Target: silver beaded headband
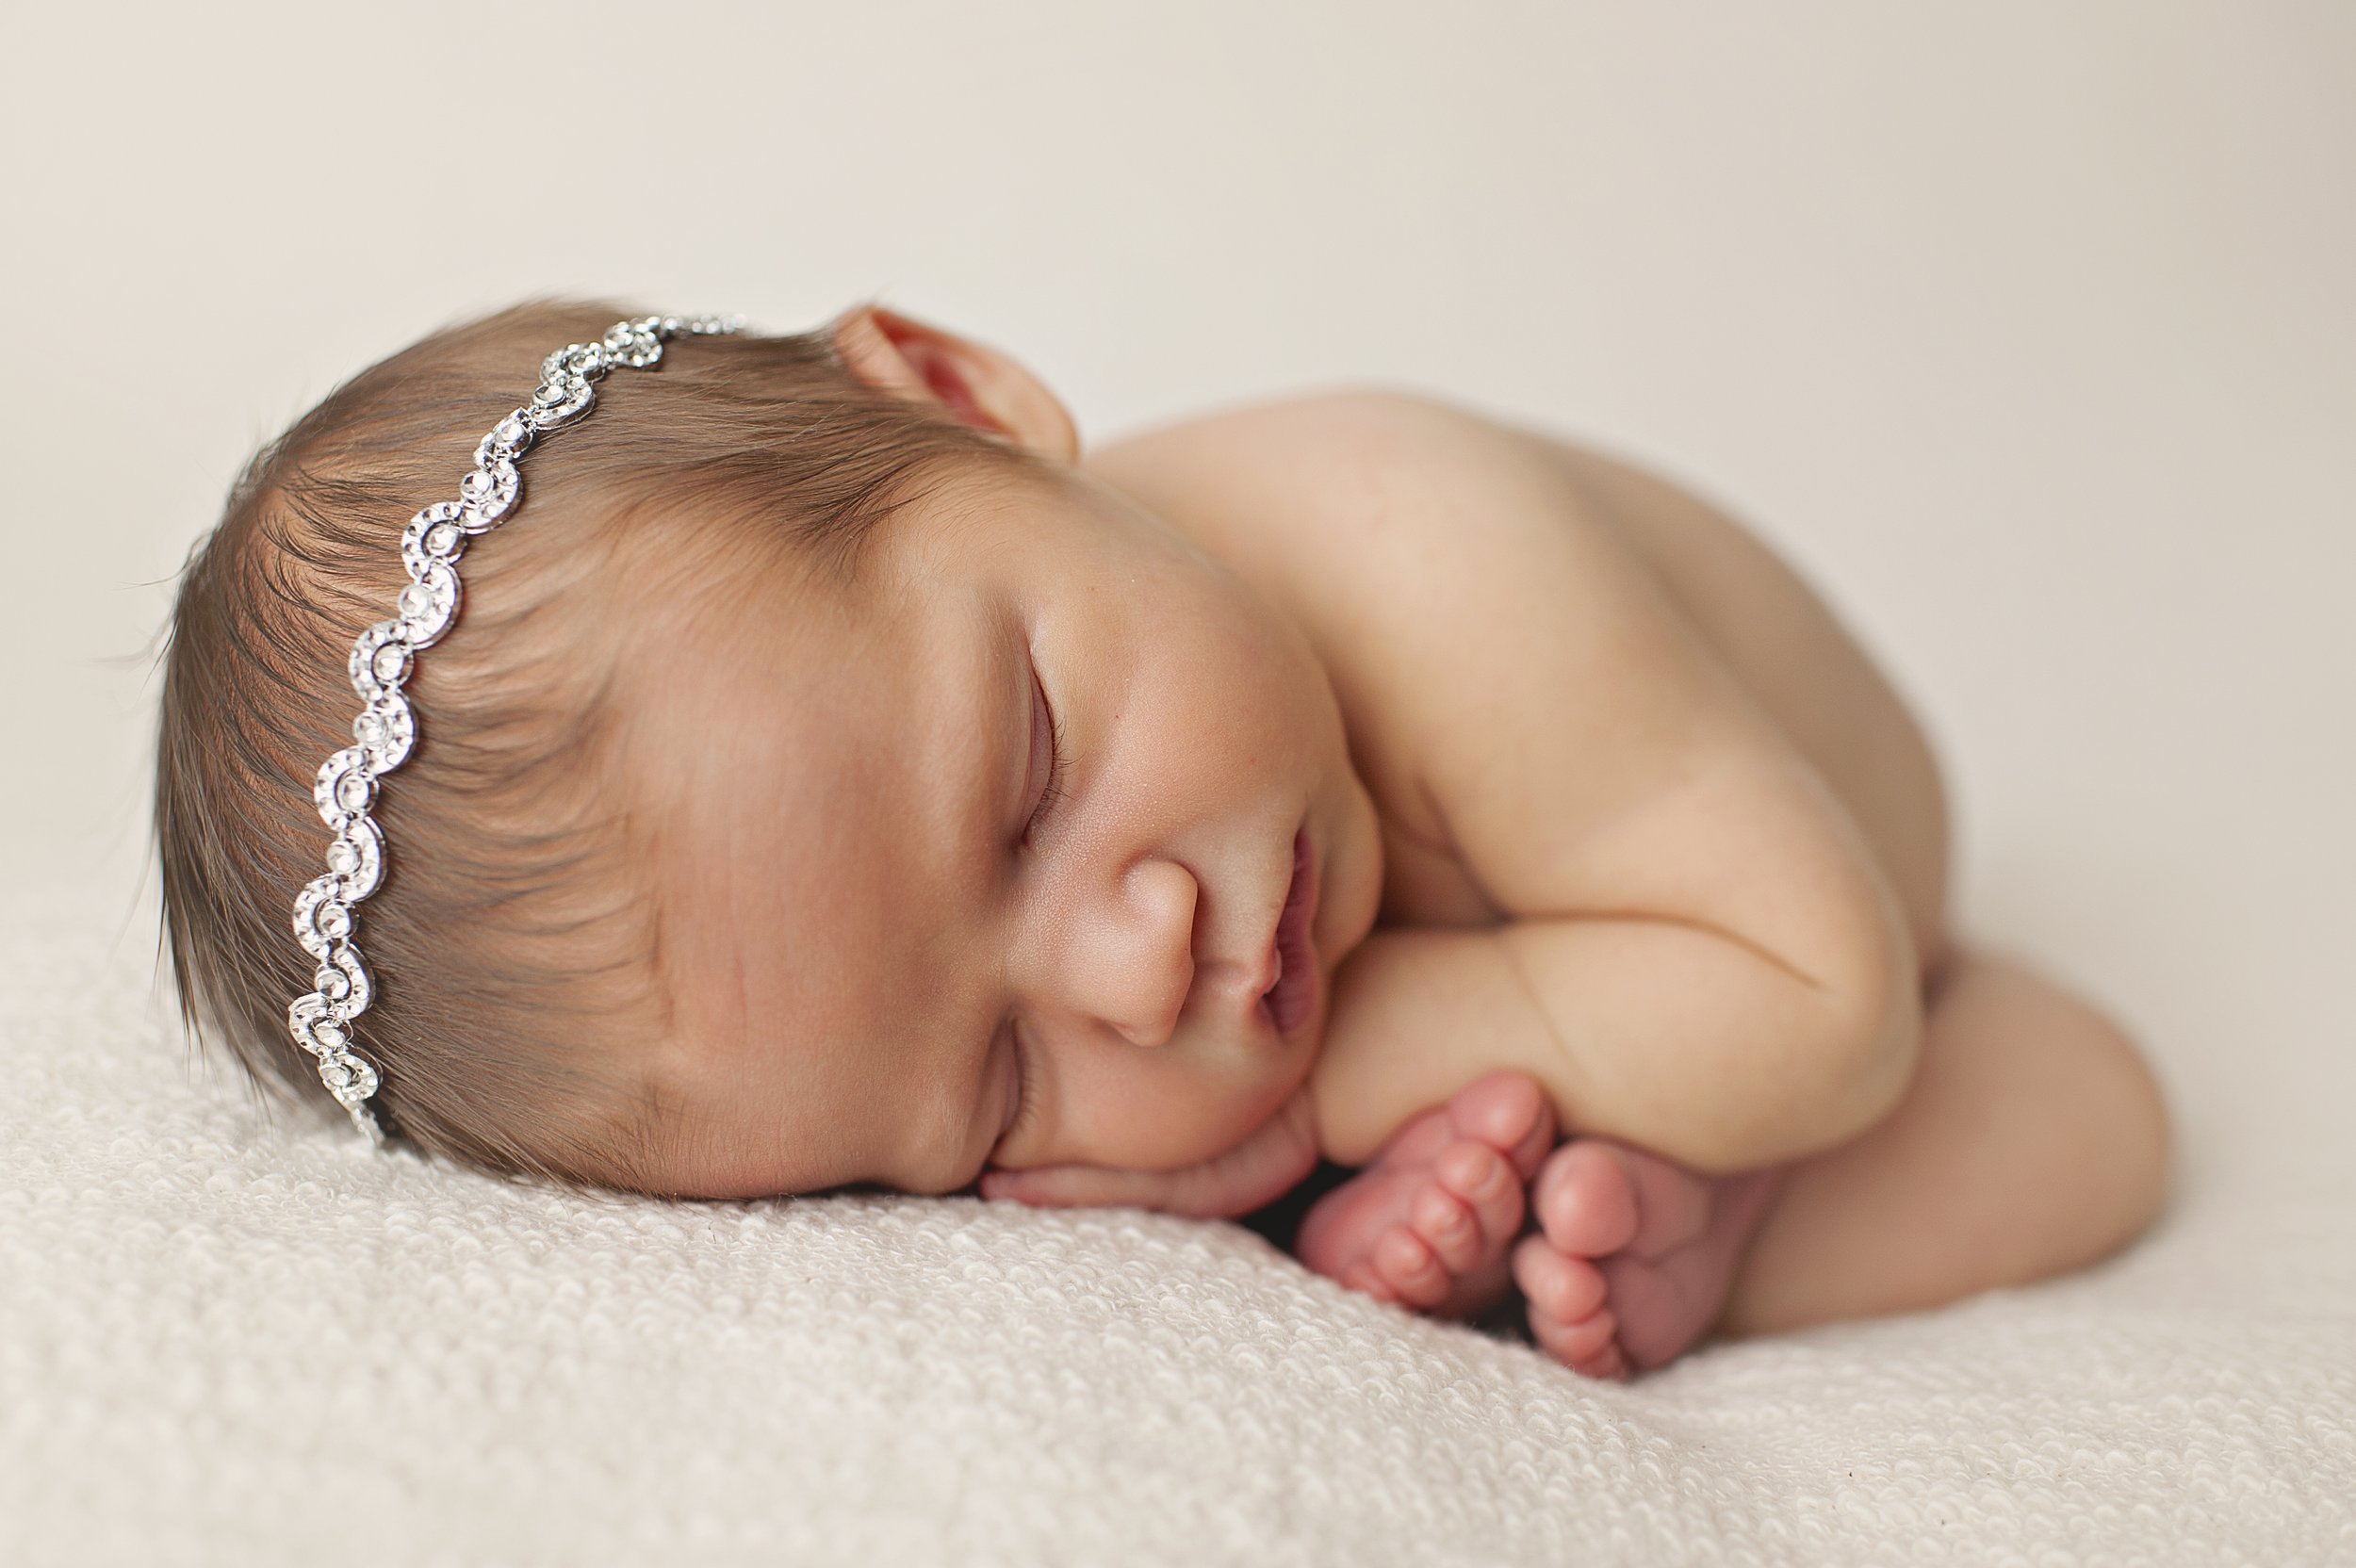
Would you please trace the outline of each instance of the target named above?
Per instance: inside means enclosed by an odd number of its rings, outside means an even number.
[[[413,672],[415,654],[445,635],[460,606],[460,581],[454,568],[469,537],[490,532],[511,515],[522,491],[516,462],[538,437],[583,418],[595,403],[595,385],[612,368],[651,368],[674,336],[732,334],[743,327],[742,318],[652,316],[617,322],[598,342],[571,344],[547,358],[532,401],[502,418],[480,443],[456,501],[436,502],[415,514],[401,534],[401,554],[411,581],[399,596],[396,616],[369,627],[354,642],[349,661],[350,680],[366,706],[352,727],[356,744],[331,755],[318,772],[313,795],[323,821],[336,835],[326,855],[327,874],[304,885],[293,905],[293,934],[318,963],[314,990],[293,1000],[287,1014],[294,1043],[318,1059],[320,1080],[373,1145],[384,1142],[384,1130],[366,1103],[380,1085],[378,1070],[352,1049],[351,1024],[370,1006],[374,988],[357,949],[354,906],[378,890],[384,867],[384,839],[369,813],[379,780],[402,765],[415,744],[417,718],[401,690]]]

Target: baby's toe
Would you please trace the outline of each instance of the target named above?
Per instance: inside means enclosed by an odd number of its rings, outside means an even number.
[[[1617,1344],[1615,1316],[1607,1310],[1569,1324],[1559,1323],[1532,1306],[1528,1316],[1533,1339],[1550,1356],[1581,1375],[1605,1380],[1614,1380],[1627,1376],[1625,1358]]]
[[[1459,1136],[1452,1123],[1450,1106],[1444,1105],[1422,1112],[1395,1132],[1377,1155],[1372,1168],[1405,1169],[1427,1166]]]
[[[1452,1276],[1433,1249],[1415,1231],[1404,1225],[1392,1227],[1376,1242],[1371,1260],[1374,1270],[1388,1289],[1388,1298],[1423,1311],[1437,1307],[1447,1298],[1453,1283]]]
[[[1408,1217],[1413,1230],[1429,1247],[1444,1269],[1458,1277],[1494,1261],[1501,1252],[1501,1247],[1493,1250],[1482,1215],[1468,1201],[1436,1182],[1418,1196]]]
[[[1475,1227],[1470,1261],[1450,1263],[1462,1273],[1475,1262],[1495,1261],[1520,1231],[1526,1210],[1524,1179],[1505,1156],[1487,1145],[1466,1141],[1452,1146],[1435,1162],[1436,1190],[1461,1203]]]
[[[1458,1093],[1447,1105],[1449,1123],[1458,1138],[1481,1142],[1507,1156],[1526,1182],[1534,1178],[1553,1143],[1554,1120],[1550,1105],[1537,1082],[1526,1073],[1505,1070],[1488,1074]]]
[[[1625,1364],[1615,1343],[1616,1322],[1608,1310],[1568,1325],[1556,1322],[1533,1307],[1528,1315],[1533,1338],[1548,1355],[1583,1375],[1609,1379],[1621,1375]]]
[[[1351,1264],[1335,1276],[1337,1282],[1347,1289],[1369,1296],[1383,1302],[1396,1304],[1399,1300],[1397,1294],[1369,1258]]]
[[[1566,1144],[1549,1156],[1531,1190],[1530,1201],[1547,1241],[1558,1253],[1579,1257],[1603,1257],[1626,1248],[1637,1234],[1640,1217],[1635,1189],[1628,1170],[1612,1145],[1590,1137]]]
[[[1555,1252],[1543,1237],[1533,1235],[1516,1248],[1513,1269],[1528,1301],[1528,1319],[1534,1338],[1549,1355],[1584,1375],[1609,1379],[1624,1373],[1616,1340],[1617,1319],[1606,1305],[1607,1290],[1601,1273],[1582,1260]]]
[[[1585,1260],[1557,1252],[1543,1236],[1530,1236],[1519,1243],[1513,1254],[1513,1275],[1534,1311],[1541,1311],[1560,1324],[1571,1324],[1593,1315],[1604,1308],[1609,1286],[1601,1271]]]
[[[1580,1375],[1601,1380],[1627,1380],[1630,1376],[1630,1367],[1615,1336],[1604,1344],[1601,1349],[1591,1355],[1568,1360],[1565,1364]]]

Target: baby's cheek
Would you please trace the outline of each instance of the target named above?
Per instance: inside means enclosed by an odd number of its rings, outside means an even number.
[[[1146,1170],[1170,1170],[1201,1163],[1231,1149],[1282,1106],[1299,1077],[1264,1079],[1156,1070],[1121,1081],[1075,1086],[1088,1100],[1072,1107],[1066,1123],[1086,1148],[1055,1155],[1057,1160]]]

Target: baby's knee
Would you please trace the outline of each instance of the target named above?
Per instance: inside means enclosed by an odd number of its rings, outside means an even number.
[[[2166,1204],[2173,1162],[2175,1134],[2166,1094],[2149,1060],[2120,1024],[2085,1001],[2073,996],[2067,999],[2079,1015],[2080,1048],[2086,1054],[2086,1069],[2105,1106],[2101,1134],[2109,1149],[2110,1192],[2123,1242],[2145,1230]]]
[[[1952,1003],[1943,996],[1934,1004],[1939,1009],[1960,1003],[1964,1027],[2013,1036],[2008,1049],[2021,1053],[2015,1070],[2039,1085],[2065,1119],[2079,1156],[2073,1163],[2088,1211],[2108,1220],[2104,1232],[2112,1247],[2122,1245],[2147,1228],[2166,1203],[2173,1158],[2174,1130],[2166,1094],[2148,1058],[2120,1022],[2089,1000],[2011,960],[1968,953],[1959,961]]]

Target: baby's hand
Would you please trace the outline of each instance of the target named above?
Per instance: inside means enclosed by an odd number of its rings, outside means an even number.
[[[1510,1253],[1525,1217],[1525,1192],[1553,1149],[1554,1120],[1548,1102],[1534,1078],[1502,1070],[1484,1076],[1442,1105],[1405,1123],[1360,1173],[1318,1200],[1304,1219],[1296,1245],[1300,1258],[1312,1268],[1353,1289],[1439,1315],[1471,1317],[1501,1298],[1511,1277]]]
[[[1233,1218],[1259,1209],[1300,1184],[1317,1165],[1318,1151],[1314,1107],[1306,1084],[1277,1113],[1229,1152],[1198,1165],[1173,1171],[1151,1172],[1077,1164],[984,1173],[979,1185],[985,1199],[1006,1199],[1036,1206],[1136,1206],[1197,1217]]]

